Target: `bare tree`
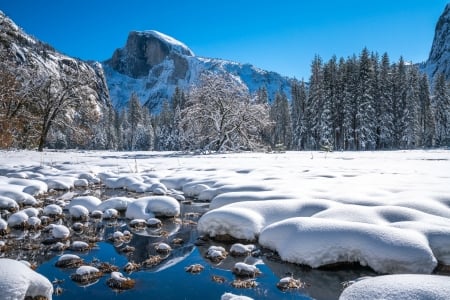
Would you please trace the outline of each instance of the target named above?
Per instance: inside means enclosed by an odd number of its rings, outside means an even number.
[[[99,114],[95,107],[94,92],[86,75],[74,61],[67,60],[67,61],[62,60],[60,63],[60,68],[64,69],[67,75],[57,77],[43,73],[41,73],[40,78],[34,81],[35,91],[32,112],[39,118],[36,124],[39,130],[38,147],[38,151],[42,151],[46,143],[49,132],[53,127],[71,129],[75,139],[80,139],[85,138],[90,129],[89,126],[90,122],[98,120]],[[88,98],[92,95],[92,99],[82,99],[83,96]]]
[[[221,76],[211,73],[207,73],[202,76],[200,84],[191,90],[188,103],[182,112],[182,118],[180,124],[183,137],[185,143],[189,148],[200,149],[206,151],[217,151],[247,149],[252,150],[258,148],[261,144],[261,131],[270,123],[268,115],[268,106],[264,104],[259,104],[251,100],[248,91],[230,75],[225,75]]]

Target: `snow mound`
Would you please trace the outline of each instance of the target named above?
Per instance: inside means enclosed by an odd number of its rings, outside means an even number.
[[[206,233],[213,237],[219,235],[229,235],[235,238],[252,241],[256,239],[262,229],[269,224],[294,217],[309,217],[332,206],[337,204],[330,201],[317,199],[308,201],[296,200],[277,200],[255,201],[240,202],[231,204],[209,211],[201,217],[198,223],[198,230],[203,233]]]
[[[70,209],[73,206],[80,205],[78,206],[83,206],[90,212],[96,210],[98,206],[102,203],[101,200],[96,197],[92,196],[83,196],[79,197],[74,197],[66,208]]]
[[[52,300],[53,286],[49,280],[40,274],[34,271],[22,263],[11,259],[2,258],[0,261],[0,282],[1,298],[5,300],[11,300],[24,299],[27,297],[31,297],[42,296]]]
[[[259,240],[261,245],[270,249],[277,251],[283,260],[295,263],[308,265],[314,268],[330,264],[345,262],[358,262],[364,266],[368,266],[379,273],[431,273],[437,265],[437,261],[429,247],[427,239],[421,234],[415,231],[361,223],[302,217],[289,219],[270,225],[262,231]]]
[[[154,218],[155,216],[170,217],[178,216],[180,213],[180,205],[177,200],[172,197],[168,196],[150,196],[136,199],[128,205],[126,212],[126,218],[131,219],[145,219]]]
[[[367,278],[358,281],[344,290],[339,299],[342,300],[363,300],[382,299],[386,300],[409,299],[423,299],[444,300],[449,299],[450,291],[450,277],[445,276],[431,275],[405,274],[399,275],[389,275]]]
[[[124,197],[114,197],[106,200],[101,203],[97,206],[97,210],[99,210],[103,212],[108,209],[115,209],[119,211],[125,211],[130,203],[135,199]]]

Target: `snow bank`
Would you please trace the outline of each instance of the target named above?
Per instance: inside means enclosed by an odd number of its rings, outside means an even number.
[[[294,217],[307,216],[311,216],[336,204],[330,201],[317,199],[308,201],[298,200],[277,200],[255,201],[240,202],[231,204],[209,211],[201,217],[198,223],[198,230],[213,237],[219,235],[228,235],[240,239],[252,241],[256,239],[262,229],[266,226],[275,222]]]
[[[429,246],[426,238],[421,234],[415,231],[361,223],[313,218],[292,218],[270,225],[262,231],[259,240],[261,245],[270,249],[277,251],[283,260],[295,263],[308,265],[314,268],[329,264],[344,262],[358,262],[364,266],[368,266],[380,273],[431,273],[436,266],[437,262]]]
[[[23,299],[26,297],[44,296],[48,299],[52,299],[53,290],[53,286],[49,280],[40,274],[34,271],[22,263],[11,259],[1,258],[0,261],[0,290],[2,299],[7,300],[12,300]]]
[[[386,300],[409,299],[423,299],[444,300],[449,299],[450,291],[450,277],[446,276],[407,274],[400,275],[389,275],[367,278],[357,281],[344,290],[339,299],[342,300],[363,300],[382,299]]]

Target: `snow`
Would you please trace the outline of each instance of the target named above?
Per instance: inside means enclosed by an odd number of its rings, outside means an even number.
[[[91,266],[85,266],[87,265],[78,267],[75,273],[78,275],[88,275],[93,273],[97,273],[100,271],[96,268]]]
[[[43,210],[43,214],[47,216],[57,215],[61,215],[63,211],[61,207],[55,204],[52,204],[45,206]]]
[[[76,260],[81,258],[77,255],[71,254],[65,254],[61,255],[58,259],[58,261],[72,260]]]
[[[73,198],[67,208],[69,209],[73,206],[83,206],[90,212],[96,210],[98,206],[102,203],[101,200],[96,197],[92,196],[79,196],[81,197],[77,197]]]
[[[114,197],[106,200],[102,202],[97,206],[97,210],[104,211],[108,209],[115,209],[119,211],[124,211],[126,210],[128,206],[133,200],[132,198],[122,197]]]
[[[259,241],[261,245],[278,252],[282,260],[300,264],[308,265],[314,268],[324,265],[342,262],[358,262],[364,266],[368,266],[379,273],[431,273],[437,265],[437,261],[424,236],[418,232],[385,226],[379,226],[368,224],[343,221],[301,217],[299,218],[292,218],[269,225],[260,234]]]
[[[154,37],[158,39],[159,39],[169,45],[178,52],[178,53],[187,55],[194,56],[194,53],[183,43],[175,39],[174,38],[162,33],[155,30],[146,30],[148,31],[143,31],[137,32],[138,34],[155,36]]]
[[[111,278],[118,281],[126,281],[130,279],[130,278],[124,276],[122,273],[114,271],[115,272],[111,272]]]
[[[9,207],[15,203],[22,205],[27,198],[37,202],[33,196],[22,191],[25,186],[6,183],[13,176],[42,181],[63,176],[78,179],[85,173],[105,183],[110,181],[113,188],[123,188],[137,183],[151,186],[160,182],[173,194],[185,193],[211,202],[209,211],[198,220],[199,233],[212,236],[226,235],[259,243],[278,252],[283,260],[306,264],[315,267],[337,262],[358,262],[382,273],[431,273],[438,262],[450,265],[450,151],[437,149],[424,151],[342,152],[324,153],[320,152],[252,153],[236,153],[205,155],[193,155],[186,153],[143,152],[125,153],[92,151],[79,152],[47,152],[44,159],[51,163],[51,167],[42,166],[42,154],[28,151],[0,152],[0,205]],[[125,211],[126,218],[147,220],[156,216],[174,217],[180,213],[179,202],[170,196],[149,196],[136,199],[126,198],[112,198],[102,202],[98,199],[79,204],[77,198],[70,201],[69,206],[90,204],[89,211],[113,209]],[[28,215],[22,211],[19,215],[11,214],[7,220],[8,225],[27,219]],[[130,169],[136,162],[142,172],[130,173]],[[71,232],[66,227],[58,236],[67,237]],[[67,164],[68,156],[73,163]]]
[[[444,300],[449,299],[450,291],[450,277],[446,276],[430,275],[403,274],[401,275],[389,275],[365,278],[354,283],[344,290],[339,299],[342,300],[349,300],[382,299],[386,300],[409,299],[415,300],[424,299]]]
[[[8,225],[8,226],[13,227],[19,226],[22,224],[26,223],[29,217],[25,212],[21,211],[19,211],[9,216],[8,221],[7,219]]]
[[[131,219],[145,219],[153,218],[156,216],[160,216],[169,217],[178,216],[180,212],[180,205],[177,200],[172,197],[168,196],[150,196],[146,197],[138,198],[129,204],[126,213],[126,218]]]
[[[14,260],[4,258],[0,258],[0,288],[2,295],[2,299],[7,300],[23,299],[29,297],[43,296],[48,299],[52,299],[53,287],[50,281],[40,274],[34,271],[21,262]]]
[[[87,217],[89,214],[89,212],[87,208],[81,205],[74,205],[69,207],[69,213],[72,217],[76,218],[80,218]]]
[[[70,231],[67,227],[63,225],[51,224],[50,227],[52,236],[55,238],[60,239],[64,239],[69,237],[70,235]]]
[[[232,253],[241,254],[239,255],[244,255],[249,253],[255,249],[255,246],[251,244],[247,245],[244,245],[240,243],[236,243],[231,246],[230,251]]]
[[[254,299],[246,296],[240,295],[236,295],[232,293],[225,293],[221,296],[221,300],[251,300]]]

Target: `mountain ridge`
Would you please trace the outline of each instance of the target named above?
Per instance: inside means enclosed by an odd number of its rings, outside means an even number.
[[[111,100],[117,109],[124,108],[133,91],[137,94],[143,104],[150,108],[157,108],[165,99],[169,101],[176,87],[186,90],[197,83],[202,73],[207,71],[217,73],[227,73],[234,77],[236,82],[246,87],[251,94],[255,93],[258,89],[263,87],[267,89],[269,99],[274,99],[276,92],[283,92],[290,98],[290,79],[275,72],[266,71],[249,64],[244,64],[227,60],[196,56],[188,46],[174,38],[154,30],[146,31],[131,31],[124,47],[115,50],[111,58],[103,62],[106,77],[110,91]]]

